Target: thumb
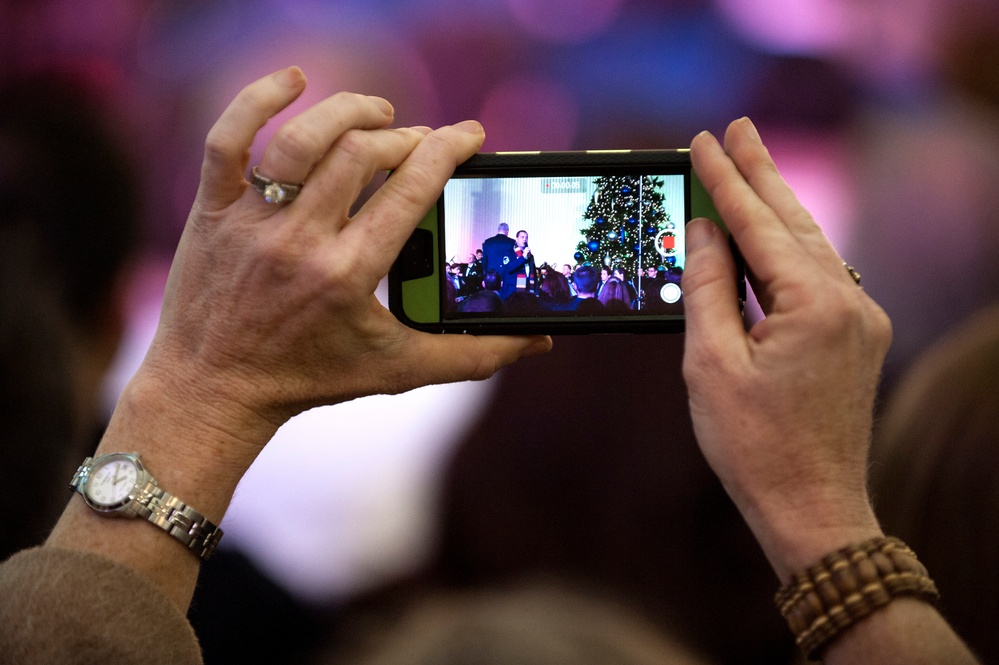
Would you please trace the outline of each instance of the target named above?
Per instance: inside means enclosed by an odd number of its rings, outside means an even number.
[[[685,344],[689,347],[730,343],[744,334],[744,324],[739,301],[736,266],[726,236],[715,222],[699,217],[686,225],[686,260],[682,278],[687,334]]]
[[[416,385],[447,383],[461,381],[487,379],[500,369],[520,359],[545,354],[552,348],[552,339],[546,336],[433,335],[426,333],[417,333],[412,339],[410,361]]]

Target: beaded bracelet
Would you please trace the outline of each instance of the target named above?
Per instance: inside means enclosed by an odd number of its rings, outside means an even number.
[[[780,589],[776,595],[775,602],[796,637],[796,642],[810,660],[817,660],[826,646],[849,627],[900,596],[911,596],[934,603],[940,598],[936,586],[912,551],[897,538],[877,537],[859,544],[851,545],[825,556],[820,563],[794,575],[791,582]]]

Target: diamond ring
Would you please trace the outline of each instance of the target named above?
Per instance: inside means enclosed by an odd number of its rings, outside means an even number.
[[[258,167],[254,166],[251,171],[251,179],[250,183],[253,188],[261,194],[266,202],[275,205],[279,205],[293,201],[299,194],[303,185],[300,183],[296,184],[280,182],[266,177],[262,175],[258,172]]]

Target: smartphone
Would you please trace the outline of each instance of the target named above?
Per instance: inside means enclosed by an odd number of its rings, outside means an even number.
[[[481,334],[562,334],[680,332],[684,329],[684,299],[680,281],[685,263],[685,224],[695,216],[721,220],[708,195],[692,170],[688,150],[616,150],[608,151],[480,153],[458,167],[434,207],[424,217],[401,252],[389,274],[389,308],[404,324],[427,332]],[[745,283],[740,270],[739,293],[744,301]]]

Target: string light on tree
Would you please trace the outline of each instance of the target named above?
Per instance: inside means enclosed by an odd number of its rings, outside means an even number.
[[[663,179],[652,176],[599,176],[594,182],[597,188],[582,218],[591,223],[582,231],[584,239],[579,242],[575,256],[576,262],[625,268],[630,275],[635,275],[649,265],[659,266],[663,258],[657,249],[657,239],[661,231],[672,227],[669,214],[664,209]]]

